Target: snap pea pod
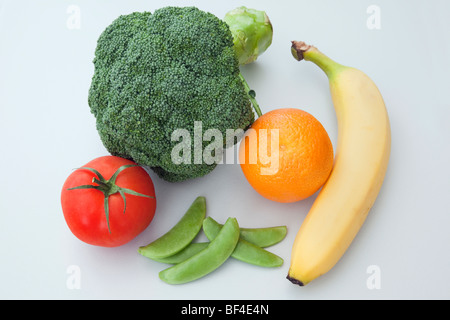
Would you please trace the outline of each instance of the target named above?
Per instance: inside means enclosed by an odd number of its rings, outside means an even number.
[[[206,202],[205,198],[200,196],[196,198],[183,216],[174,227],[162,236],[146,246],[139,247],[138,252],[142,255],[152,259],[162,259],[173,255],[179,252],[189,245],[202,228],[202,223],[206,215]]]
[[[240,238],[256,245],[263,248],[271,246],[279,242],[284,239],[287,233],[287,226],[273,226],[275,227],[257,228],[240,228]],[[206,223],[209,225],[215,225],[216,230],[223,225],[219,223],[210,217],[208,217]]]
[[[245,240],[260,247],[267,247],[276,244],[285,238],[287,231],[286,226],[273,226],[275,227],[257,228],[240,228],[240,239]],[[189,258],[197,253],[208,245],[208,242],[200,242],[198,243],[192,242],[184,249],[174,255],[164,258],[157,259],[153,258],[156,261],[169,264],[177,264]],[[207,217],[207,223],[214,224],[216,230],[224,226],[210,217]],[[256,257],[249,256],[246,260],[252,261],[256,259]],[[256,254],[260,252],[260,250],[251,250],[250,253]]]
[[[210,242],[207,247],[188,259],[180,263],[166,269],[162,270],[159,274],[160,279],[169,284],[181,284],[196,280],[210,273],[215,270],[227,260],[234,250],[239,239],[239,226],[237,220],[234,218],[228,218],[215,239]]]
[[[287,233],[287,226],[273,226],[275,227],[257,228],[241,228],[240,231],[241,238],[258,246],[264,248],[268,247],[280,242],[284,239]]]
[[[167,258],[153,259],[153,260],[164,263],[171,264],[177,264],[182,262],[186,260],[207,247],[209,243],[210,242],[193,242],[179,252],[171,256],[165,257]]]
[[[256,245],[245,240],[240,238],[237,243],[236,247],[231,255],[234,258],[247,263],[263,267],[278,267],[282,265],[284,261],[282,258]],[[206,218],[203,222],[203,228],[204,232],[209,240],[212,241],[216,238],[223,228],[222,225],[212,222],[215,220]]]

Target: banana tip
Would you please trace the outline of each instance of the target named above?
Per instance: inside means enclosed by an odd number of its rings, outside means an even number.
[[[286,278],[294,284],[301,286],[302,286],[306,285],[301,281],[297,279],[293,278],[288,275],[287,276]]]

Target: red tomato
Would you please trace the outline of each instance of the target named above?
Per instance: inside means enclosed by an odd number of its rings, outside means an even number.
[[[94,159],[81,168],[77,169],[68,177],[63,186],[61,194],[61,201],[63,213],[68,226],[72,233],[82,241],[92,245],[107,247],[116,247],[125,244],[133,239],[149,226],[154,216],[156,208],[156,202],[154,186],[150,177],[146,171],[135,163],[129,160],[114,156],[105,156]],[[117,173],[115,180],[112,176]],[[130,167],[121,167],[126,165]]]

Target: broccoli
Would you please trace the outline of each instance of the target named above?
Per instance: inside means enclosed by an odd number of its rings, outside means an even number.
[[[98,39],[94,60],[94,71],[88,97],[88,103],[95,118],[97,130],[105,147],[111,154],[132,160],[141,165],[149,167],[162,179],[173,182],[196,178],[206,175],[216,167],[217,163],[173,163],[171,156],[172,150],[180,141],[172,141],[171,136],[175,129],[187,129],[193,137],[194,121],[201,121],[203,132],[211,128],[220,130],[225,138],[226,129],[247,129],[255,119],[252,107],[253,96],[249,95],[248,86],[240,73],[238,60],[233,47],[233,37],[227,24],[212,14],[202,11],[195,7],[165,7],[152,12],[136,12],[118,17],[102,33]],[[203,140],[203,149],[212,142]],[[190,151],[194,152],[194,142],[192,138]],[[223,147],[230,146],[224,138]]]

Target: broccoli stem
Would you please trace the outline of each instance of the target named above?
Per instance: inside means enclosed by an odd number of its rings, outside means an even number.
[[[252,105],[256,112],[258,116],[258,117],[262,116],[262,113],[257,102],[255,98],[255,91],[250,89],[249,85],[248,84],[245,79],[241,73],[239,73],[239,76],[244,86]]]

